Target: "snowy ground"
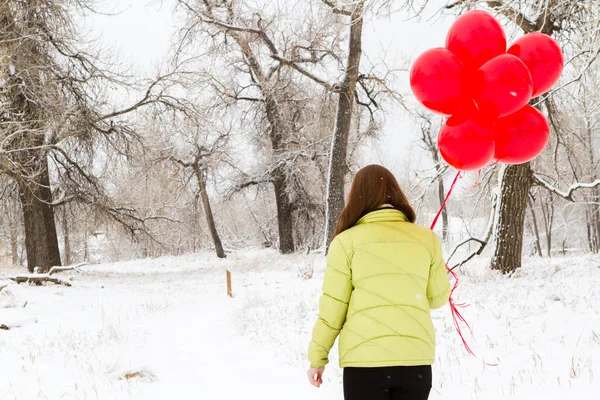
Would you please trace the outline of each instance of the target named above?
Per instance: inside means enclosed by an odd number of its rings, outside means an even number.
[[[233,253],[226,261],[218,261],[208,254],[87,267],[89,275],[73,274],[73,287],[9,285],[0,291],[0,324],[11,329],[0,331],[0,399],[199,399],[206,400],[239,399],[341,399],[341,377],[335,356],[326,373],[325,385],[318,390],[307,385],[305,351],[315,317],[324,261],[321,255],[283,257],[271,252]],[[483,259],[462,270],[457,300],[472,304],[463,313],[473,327],[477,345],[474,350],[489,363],[501,359],[499,367],[487,367],[464,351],[447,307],[433,313],[438,335],[438,353],[431,399],[596,399],[600,386],[600,358],[600,258],[587,256],[531,261],[511,279],[486,270]],[[233,272],[234,300],[225,296],[225,267]],[[0,276],[18,272],[0,269]]]

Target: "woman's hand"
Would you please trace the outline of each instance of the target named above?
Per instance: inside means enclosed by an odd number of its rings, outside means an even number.
[[[320,387],[323,382],[322,378],[324,373],[325,367],[321,367],[323,368],[311,368],[309,369],[307,374],[308,374],[309,381],[312,385],[316,387]]]

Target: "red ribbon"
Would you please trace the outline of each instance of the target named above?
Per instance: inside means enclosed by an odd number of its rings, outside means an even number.
[[[459,279],[456,273],[452,270],[451,270],[446,263],[446,269],[453,277],[455,281],[451,290],[449,298],[449,303],[455,328],[458,333],[467,352],[479,360],[485,365],[490,366],[495,366],[499,365],[499,361],[493,364],[488,363],[478,358],[472,350],[464,337],[461,328],[461,322],[468,328],[472,339],[473,337],[473,332],[470,326],[459,310],[459,308],[465,308],[469,306],[469,304],[461,303],[456,303],[453,298],[454,292],[458,286]],[[456,175],[440,208],[434,219],[430,228],[432,231],[435,227],[439,218],[446,206],[448,200],[458,181],[462,176],[462,171],[459,171]]]

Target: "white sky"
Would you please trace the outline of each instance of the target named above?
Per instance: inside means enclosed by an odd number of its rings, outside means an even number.
[[[112,48],[123,63],[133,65],[142,73],[150,75],[169,49],[174,25],[170,0],[162,2],[155,0],[103,0],[103,11],[120,12],[114,16],[94,16],[87,24],[93,35],[100,38],[103,45]],[[454,18],[432,17],[446,2],[443,0],[432,0],[433,5],[421,20],[407,20],[407,13],[396,13],[391,18],[367,21],[364,30],[363,49],[365,56],[373,61],[383,57],[391,68],[399,68],[407,58],[413,59],[426,49],[444,45],[446,33]],[[414,138],[412,122],[402,115],[399,105],[397,110],[388,108],[386,123],[380,140],[375,143],[370,143],[363,155],[362,165],[372,162],[381,163],[392,170],[399,176],[407,176],[407,171],[403,170],[408,164],[409,158],[415,159],[419,153],[414,151]],[[396,83],[398,89],[408,91],[408,74],[404,74],[400,82]],[[289,0],[293,1],[317,1],[315,0]],[[416,162],[411,162],[412,168],[416,167]]]

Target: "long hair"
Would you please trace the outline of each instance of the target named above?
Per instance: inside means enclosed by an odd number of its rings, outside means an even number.
[[[346,206],[341,213],[338,222],[335,236],[352,227],[365,215],[380,208],[384,204],[388,204],[392,206],[403,213],[412,224],[416,219],[416,214],[392,173],[387,169],[379,165],[370,165],[359,170],[354,179],[350,190]]]

